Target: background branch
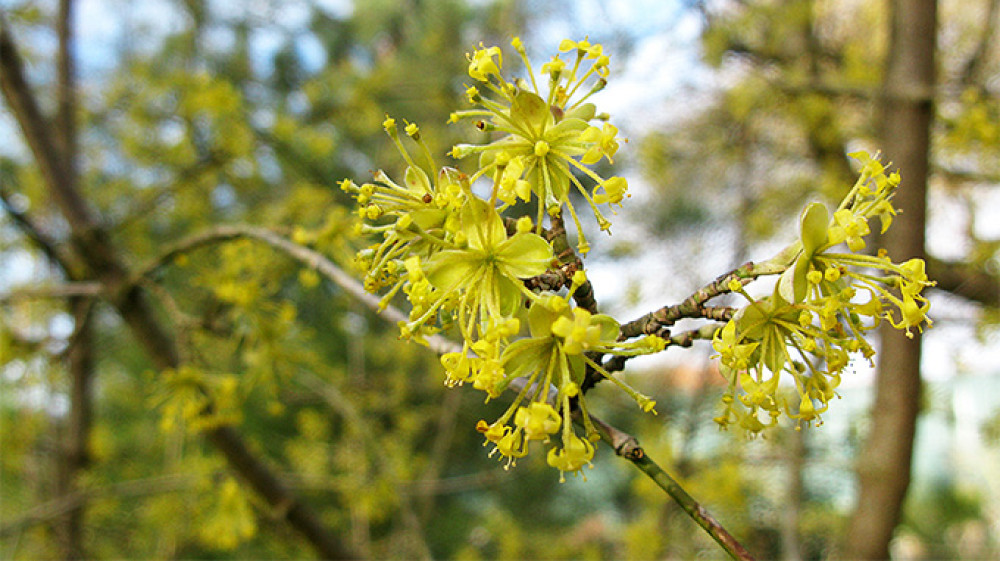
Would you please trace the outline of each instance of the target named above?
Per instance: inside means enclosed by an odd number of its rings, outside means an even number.
[[[7,303],[20,300],[35,299],[57,299],[73,297],[95,297],[100,295],[104,287],[100,282],[86,281],[59,284],[18,287],[6,294],[0,295],[0,303]]]

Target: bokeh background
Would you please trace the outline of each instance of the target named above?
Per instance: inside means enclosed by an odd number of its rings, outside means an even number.
[[[428,350],[397,340],[397,329],[319,273],[246,236],[215,240],[174,256],[176,244],[232,224],[265,228],[313,248],[348,270],[359,242],[352,238],[352,203],[335,185],[342,177],[365,181],[376,168],[397,177],[404,165],[380,126],[386,114],[418,123],[432,150],[441,155],[456,141],[485,138],[468,123],[447,125],[449,112],[465,106],[466,54],[481,42],[505,48],[504,74],[524,73],[508,42],[520,35],[536,69],[556,53],[560,39],[588,37],[612,55],[610,84],[593,100],[629,140],[615,158],[615,174],[627,176],[632,191],[608,238],[587,222],[594,250],[586,261],[601,310],[624,322],[680,299],[740,262],[766,258],[796,236],[797,211],[813,199],[835,204],[855,181],[849,151],[878,151],[894,132],[884,128],[885,64],[892,45],[890,1],[824,0],[693,1],[336,0],[2,1],[3,33],[16,44],[28,83],[62,155],[74,154],[74,183],[150,301],[150,312],[176,343],[178,361],[165,363],[142,344],[108,286],[93,282],[75,254],[74,225],[59,210],[6,87],[0,118],[0,552],[3,558],[294,559],[315,557],[313,546],[287,522],[294,505],[265,499],[236,475],[219,450],[217,427],[233,426],[251,454],[269,468],[347,551],[365,558],[588,558],[669,559],[720,558],[723,553],[666,495],[604,446],[585,476],[562,483],[537,453],[508,470],[490,457],[474,424],[504,411],[504,399],[482,405],[480,393],[444,389],[440,364]],[[912,466],[892,467],[914,476],[888,551],[897,559],[988,559],[1000,556],[1000,287],[1000,1],[939,0],[927,193],[926,245],[929,275],[941,282],[931,296],[934,327],[923,336],[920,401]],[[707,343],[631,362],[624,376],[658,401],[659,416],[640,415],[627,399],[599,385],[593,412],[637,436],[647,451],[761,560],[843,558],[854,507],[864,501],[856,475],[873,422],[874,368],[858,357],[821,426],[798,431],[788,424],[755,441],[712,422],[723,388]],[[59,30],[69,4],[71,35]],[[76,64],[66,80],[65,52]],[[210,388],[212,412],[199,388]]]

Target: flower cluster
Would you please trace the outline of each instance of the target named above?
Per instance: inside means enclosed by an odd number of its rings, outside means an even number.
[[[749,301],[714,338],[713,345],[719,354],[722,372],[730,386],[723,398],[724,413],[715,419],[723,428],[734,423],[752,435],[774,425],[783,413],[806,424],[819,419],[832,399],[851,354],[859,351],[869,361],[875,352],[864,336],[884,319],[911,336],[911,329],[932,324],[926,315],[930,305],[921,293],[924,287],[932,285],[924,273],[924,261],[915,258],[901,264],[894,263],[881,251],[875,256],[856,253],[866,248],[865,236],[870,233],[868,220],[878,216],[884,233],[896,212],[890,201],[899,183],[899,173],[886,174],[883,165],[865,153],[851,154],[864,165],[859,179],[831,218],[826,207],[816,202],[806,207],[800,219],[801,238],[778,258],[793,254],[770,296],[756,300],[747,295],[740,282],[734,280],[730,289],[744,295]],[[777,392],[782,373],[792,377],[798,396],[792,407]]]
[[[560,50],[576,52],[571,70],[557,56],[542,69],[549,78],[549,93],[543,98],[531,75],[531,91],[523,80],[509,82],[501,77],[502,55],[498,47],[482,48],[469,55],[469,76],[498,97],[500,102],[483,97],[476,87],[469,88],[468,98],[486,109],[453,113],[453,120],[471,116],[491,116],[491,122],[478,121],[479,129],[501,133],[497,140],[484,146],[458,145],[451,150],[455,158],[479,153],[479,167],[471,176],[436,164],[414,123],[406,124],[405,133],[420,147],[420,164],[412,157],[400,137],[395,120],[387,117],[383,126],[407,164],[401,184],[377,170],[371,183],[340,182],[343,190],[353,195],[359,204],[360,234],[381,236],[380,241],[358,252],[357,264],[365,275],[364,286],[370,293],[385,290],[382,306],[402,292],[411,304],[408,320],[400,323],[401,335],[418,341],[449,328],[457,330],[463,342],[461,351],[446,353],[441,358],[448,387],[469,383],[492,398],[509,389],[517,389],[517,397],[495,423],[480,422],[478,428],[508,466],[528,453],[529,443],[536,440],[549,446],[548,463],[562,472],[577,472],[590,463],[598,434],[590,422],[580,387],[588,370],[613,381],[636,400],[641,410],[652,411],[654,403],[605,371],[595,358],[599,354],[630,356],[661,351],[666,342],[656,337],[619,342],[619,326],[612,318],[573,306],[571,297],[587,280],[582,269],[567,277],[562,293],[529,289],[526,281],[559,267],[550,242],[542,236],[545,215],[560,219],[565,206],[576,221],[581,251],[587,251],[577,215],[569,200],[569,185],[575,186],[590,203],[603,229],[611,226],[595,205],[622,202],[627,186],[623,178],[603,179],[587,167],[605,157],[610,161],[618,147],[617,129],[606,123],[600,128],[589,124],[597,112],[585,99],[605,86],[609,63],[600,46],[582,42],[564,42]],[[539,205],[536,222],[527,217],[505,222],[500,213],[519,200]],[[473,194],[471,184],[481,178],[493,179],[488,199]],[[578,436],[573,429],[572,414],[581,411],[586,435]],[[574,169],[594,179],[595,187],[589,192],[574,175]],[[597,78],[587,94],[573,102],[577,92],[592,76]],[[512,42],[531,72],[523,46],[517,38]],[[561,447],[550,436],[558,434]],[[589,60],[589,71],[580,67]]]
[[[571,185],[583,196],[591,208],[602,230],[608,230],[611,224],[598,208],[599,204],[620,205],[627,193],[627,181],[620,177],[603,178],[588,167],[604,158],[611,162],[622,140],[617,135],[618,129],[605,121],[600,127],[588,123],[595,119],[607,121],[607,115],[597,115],[595,106],[585,100],[606,86],[610,60],[599,44],[564,40],[560,45],[560,52],[568,52],[573,59],[571,65],[556,55],[541,68],[541,78],[547,78],[547,92],[542,92],[520,39],[515,38],[512,43],[528,71],[530,82],[523,79],[508,81],[501,75],[502,53],[498,47],[480,48],[469,56],[469,75],[478,82],[466,90],[467,99],[479,108],[451,113],[451,121],[472,117],[480,130],[503,133],[495,141],[483,145],[461,144],[453,148],[452,155],[459,159],[478,154],[480,168],[473,177],[492,176],[496,187],[496,196],[505,205],[530,201],[533,195],[539,200],[536,223],[540,228],[544,212],[559,214],[565,206],[575,222],[579,239],[578,250],[584,254],[590,249],[581,229],[578,215],[570,200]],[[594,184],[589,191],[573,172],[587,176]]]
[[[449,330],[462,338],[461,350],[442,355],[445,386],[471,385],[492,399],[509,390],[517,395],[495,422],[480,421],[476,427],[508,467],[527,454],[535,440],[547,448],[547,462],[562,473],[578,473],[592,460],[597,432],[589,417],[584,392],[597,379],[607,379],[629,395],[644,412],[654,411],[655,403],[606,371],[601,357],[614,354],[617,360],[662,351],[668,341],[652,335],[633,338],[636,334],[666,332],[642,322],[665,318],[732,318],[722,328],[692,331],[692,337],[711,338],[729,386],[722,400],[724,411],[715,420],[724,428],[735,423],[752,436],[777,423],[782,414],[809,425],[827,409],[852,354],[874,356],[865,335],[884,320],[909,333],[930,324],[923,288],[930,285],[920,259],[895,264],[883,253],[864,255],[870,220],[878,217],[884,233],[896,212],[890,201],[900,179],[866,154],[853,154],[864,165],[859,180],[832,216],[823,204],[810,204],[801,214],[799,239],[772,260],[720,280],[664,313],[649,314],[623,331],[615,319],[596,312],[587,279],[561,228],[564,208],[576,223],[580,254],[589,250],[569,195],[574,188],[588,202],[602,230],[611,226],[597,206],[622,204],[628,185],[621,177],[604,178],[588,167],[606,158],[610,163],[621,143],[618,132],[586,99],[606,86],[609,59],[596,43],[563,41],[559,51],[571,54],[569,63],[556,56],[540,69],[549,86],[542,92],[519,38],[512,41],[528,72],[529,80],[503,78],[503,55],[498,47],[481,47],[468,56],[468,74],[475,82],[466,95],[477,108],[453,113],[451,122],[474,117],[478,129],[495,134],[491,143],[454,145],[450,154],[459,159],[478,155],[478,167],[470,174],[437,165],[414,123],[407,123],[403,131],[419,148],[419,159],[411,156],[392,117],[383,124],[406,164],[401,183],[380,170],[369,183],[340,182],[358,201],[359,233],[380,238],[356,255],[366,291],[384,293],[382,305],[403,294],[411,305],[408,318],[399,325],[403,337],[426,343],[427,336]],[[749,303],[735,313],[703,315],[702,302],[726,291],[742,294]],[[770,296],[753,299],[743,288],[747,282],[771,273],[780,275]],[[536,218],[505,219],[501,213],[520,202],[538,205]],[[779,385],[792,381],[798,396],[789,404]],[[485,199],[473,192],[473,183],[492,184]],[[583,426],[584,434],[575,433],[574,418]],[[546,216],[556,228],[544,229]]]

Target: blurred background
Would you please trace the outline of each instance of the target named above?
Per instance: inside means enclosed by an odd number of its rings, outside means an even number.
[[[348,270],[359,241],[351,239],[352,203],[335,185],[342,177],[364,182],[376,168],[398,177],[404,165],[381,127],[385,115],[418,123],[433,152],[443,154],[454,142],[486,139],[468,123],[446,124],[450,111],[465,107],[466,54],[481,42],[504,48],[504,75],[524,75],[509,40],[519,35],[538,69],[566,38],[602,43],[612,62],[609,86],[593,100],[629,140],[616,157],[614,173],[628,178],[632,196],[613,220],[612,238],[593,230],[587,264],[601,310],[624,322],[681,299],[746,260],[763,260],[795,238],[798,210],[813,199],[836,205],[857,177],[847,153],[864,148],[898,164],[910,157],[889,150],[913,135],[890,124],[899,77],[885,70],[908,36],[889,31],[903,0],[676,0],[635,2],[494,0],[248,1],[2,0],[5,73],[15,44],[25,77],[74,184],[150,302],[149,316],[168,333],[177,355],[164,359],[135,336],[137,319],[82,254],[78,224],[64,216],[36,148],[26,138],[15,84],[6,73],[0,129],[0,554],[4,558],[294,559],[315,557],[316,541],[299,534],[298,500],[345,550],[365,558],[578,558],[679,559],[723,557],[723,553],[676,505],[631,465],[600,446],[592,468],[563,484],[537,453],[507,471],[489,456],[474,425],[505,410],[505,398],[483,405],[477,392],[444,389],[442,369],[432,352],[397,340],[398,331],[332,282],[266,245],[237,236],[170,253],[182,241],[239,223],[265,227],[314,248]],[[877,500],[859,473],[910,482],[903,506],[878,506],[891,533],[883,546],[896,559],[995,559],[1000,553],[1000,256],[1000,0],[939,0],[932,51],[902,76],[936,70],[934,86],[914,94],[928,117],[925,170],[902,167],[903,187],[926,197],[928,213],[901,230],[926,247],[934,326],[908,354],[919,366],[907,383],[877,384],[879,370],[858,357],[821,425],[798,431],[786,425],[755,441],[713,423],[723,385],[705,343],[630,362],[625,377],[658,401],[659,416],[640,415],[623,395],[597,386],[593,413],[637,436],[645,449],[759,559],[824,559],[860,555],[863,506]],[[234,427],[249,453],[284,482],[295,504],[261,494],[236,475],[221,426]],[[869,443],[880,437],[906,443],[906,415],[917,422],[911,464],[884,456]]]

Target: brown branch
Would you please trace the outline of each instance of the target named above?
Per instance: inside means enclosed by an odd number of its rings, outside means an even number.
[[[9,107],[22,131],[44,179],[57,203],[64,213],[72,228],[81,235],[89,234],[96,224],[85,202],[76,190],[72,171],[63,158],[61,149],[51,134],[47,123],[25,79],[22,60],[5,19],[0,19],[0,88]]]
[[[991,272],[983,267],[976,266],[966,262],[952,262],[929,257],[925,259],[928,278],[934,279],[937,283],[937,288],[987,306],[995,307],[1000,306],[1000,276],[995,272]]]
[[[56,134],[61,138],[62,158],[71,169],[75,171],[77,163],[78,143],[76,113],[77,105],[73,27],[74,5],[73,0],[60,0],[57,24],[58,47],[57,64],[57,83],[56,92],[58,100],[56,123]],[[70,173],[73,178],[77,177],[77,173]]]
[[[93,300],[85,297],[72,297],[68,303],[73,315],[75,328],[66,352],[67,369],[70,376],[70,406],[66,421],[66,429],[59,456],[59,476],[57,486],[60,496],[78,490],[85,470],[91,462],[90,446],[94,407],[95,352],[93,321]],[[62,521],[60,532],[66,559],[80,559],[87,551],[84,537],[85,504],[68,511]]]
[[[997,28],[1000,24],[1000,0],[990,0],[987,14],[983,21],[984,26],[982,34],[975,50],[966,63],[961,74],[960,81],[966,84],[973,84],[985,89],[988,75],[986,71],[990,53],[995,53],[998,35]]]
[[[716,332],[723,325],[716,323],[702,325],[698,328],[691,330],[682,332],[665,338],[666,344],[666,348],[673,347],[680,347],[684,348],[691,347],[696,340],[711,340]],[[634,357],[617,355],[612,357],[601,366],[609,373],[622,371],[627,361]]]
[[[104,286],[97,282],[86,281],[58,284],[15,288],[6,294],[0,296],[0,303],[5,303],[29,299],[60,299],[76,297],[98,297],[102,292]]]
[[[0,202],[19,230],[41,250],[50,261],[64,271],[68,279],[74,279],[80,277],[82,273],[82,266],[73,254],[66,251],[50,236],[44,230],[31,216],[17,208],[12,199],[12,193],[8,191],[5,178],[0,178]]]
[[[550,216],[551,227],[544,235],[552,245],[557,258],[561,265],[558,270],[564,279],[563,284],[568,287],[574,274],[577,270],[584,270],[582,261],[573,248],[569,245],[566,231],[562,215]],[[573,293],[574,300],[578,306],[594,314],[598,314],[598,307],[591,282],[588,280]]]
[[[756,273],[752,263],[748,263],[736,269],[720,276],[694,293],[679,304],[667,306],[622,325],[620,339],[626,339],[646,334],[658,335],[666,339],[670,337],[669,328],[680,319],[686,318],[725,319],[730,319],[735,310],[727,307],[705,307],[705,302],[722,294],[731,292],[728,286],[733,279],[744,285],[750,282]]]

